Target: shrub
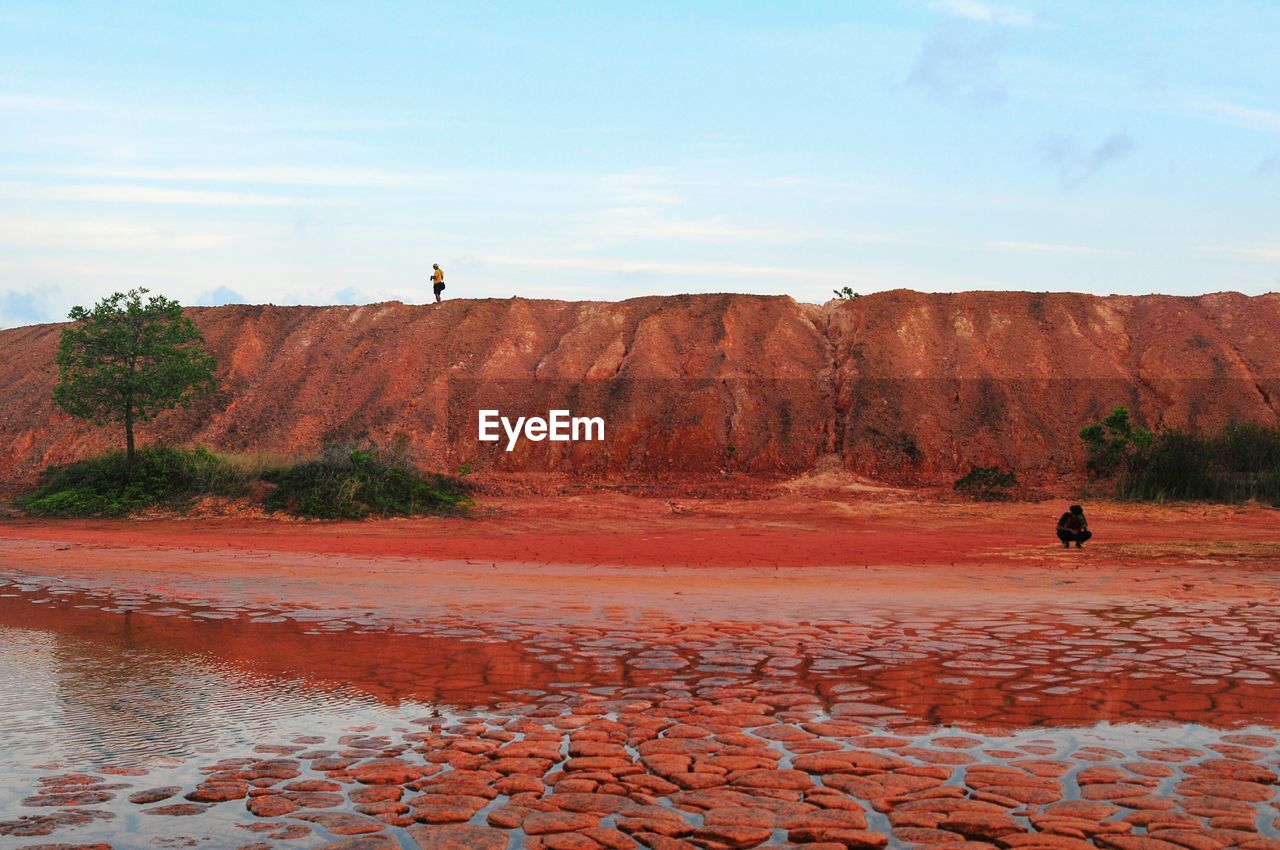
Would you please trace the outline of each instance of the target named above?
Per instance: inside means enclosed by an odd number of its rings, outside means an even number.
[[[269,512],[283,510],[299,516],[317,519],[359,519],[377,517],[420,515],[455,511],[471,503],[466,488],[457,478],[420,472],[399,454],[370,446],[356,448],[335,446],[326,449],[320,458],[298,464],[283,470],[265,472],[262,478],[276,485],[263,504]]]
[[[36,490],[17,500],[17,505],[29,515],[50,517],[122,517],[153,507],[184,508],[203,495],[235,496],[244,492],[249,477],[203,446],[192,449],[154,446],[136,450],[131,468],[126,451],[117,451],[71,464],[51,467],[45,472]]]
[[[1117,407],[1105,420],[1084,427],[1079,433],[1086,446],[1089,473],[1114,480],[1117,494],[1122,498],[1143,501],[1194,500],[1231,503],[1255,499],[1280,506],[1280,430],[1251,423],[1231,423],[1215,434],[1203,436],[1172,428],[1156,434],[1133,426],[1124,407]]]
[[[1133,456],[1150,446],[1154,438],[1153,433],[1134,424],[1126,407],[1118,405],[1101,422],[1088,424],[1081,429],[1079,436],[1084,443],[1088,455],[1087,466],[1091,473],[1101,476],[1111,475],[1121,470],[1132,460]]]
[[[982,466],[973,466],[970,471],[956,480],[952,486],[955,491],[965,493],[981,500],[990,501],[998,501],[1008,499],[1010,495],[1009,491],[1018,485],[1016,476],[1013,472],[1004,470],[997,466],[986,467]]]
[[[1214,435],[1203,437],[1177,430],[1165,431],[1156,436],[1151,445],[1136,453],[1119,477],[1118,488],[1120,497],[1143,501],[1194,500],[1231,503],[1254,499],[1280,506],[1280,429],[1270,429],[1249,423],[1233,423]]]
[[[294,464],[281,454],[222,456],[202,447],[185,449],[157,446],[138,449],[130,467],[126,452],[118,451],[83,461],[46,470],[37,489],[15,502],[28,515],[46,517],[123,517],[156,507],[182,512],[201,496],[239,497],[267,490],[263,503],[268,512],[283,511],[308,518],[349,519],[430,514],[458,510],[470,504],[466,486],[456,478],[420,473],[401,452],[373,447],[327,449],[319,459]]]
[[[1176,430],[1168,430],[1161,433],[1147,446],[1127,460],[1119,478],[1119,496],[1141,501],[1190,500],[1201,498],[1213,490],[1212,451],[1208,441],[1192,434]]]

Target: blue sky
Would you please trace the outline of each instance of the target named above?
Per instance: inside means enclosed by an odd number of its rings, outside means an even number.
[[[1280,5],[1272,0],[992,3],[975,0],[612,3],[170,2],[6,0],[0,7],[0,327],[52,320],[111,291],[141,285],[190,303],[342,303],[428,300],[430,263],[445,266],[451,297],[619,298],[674,292],[743,291],[825,301],[833,288],[1012,289],[1137,293],[1280,290]]]

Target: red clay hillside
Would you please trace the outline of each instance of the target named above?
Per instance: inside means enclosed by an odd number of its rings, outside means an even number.
[[[308,451],[365,435],[385,442],[403,434],[421,464],[447,470],[467,461],[484,474],[558,472],[586,480],[714,479],[730,471],[773,478],[799,474],[838,459],[845,469],[883,481],[946,484],[974,465],[1001,465],[1036,483],[1080,474],[1079,426],[1122,403],[1147,425],[1213,429],[1235,418],[1275,426],[1280,416],[1280,295],[1120,296],[1002,292],[927,294],[899,290],[816,307],[784,297],[688,295],[601,302],[459,300],[423,306],[388,303],[357,307],[231,306],[190,310],[218,361],[219,393],[187,410],[169,412],[143,432],[144,439],[204,444],[221,451]],[[114,445],[115,430],[94,428],[55,411],[50,398],[60,324],[0,330],[0,487],[30,483],[45,465],[84,457]],[[607,419],[605,443],[522,443],[514,452],[476,441],[476,407],[494,407],[524,415],[561,407]]]

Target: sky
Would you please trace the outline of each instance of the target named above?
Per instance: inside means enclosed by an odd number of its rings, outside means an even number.
[[[444,266],[449,297],[617,299],[656,294],[735,291],[826,301],[834,290],[1059,290],[1128,294],[1280,291],[1280,4],[1272,0],[1086,0],[992,3],[981,0],[843,0],[831,2],[363,2],[0,0],[0,328],[63,319],[70,308],[138,285],[190,304],[428,302],[432,262]]]

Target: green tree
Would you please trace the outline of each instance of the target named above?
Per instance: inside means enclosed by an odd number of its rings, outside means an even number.
[[[1127,409],[1123,406],[1116,406],[1101,422],[1088,424],[1078,432],[1088,454],[1087,468],[1095,474],[1105,476],[1121,471],[1132,462],[1136,454],[1143,452],[1153,444],[1155,437],[1152,432],[1134,424]]]
[[[56,359],[60,375],[52,393],[55,403],[68,413],[98,425],[120,422],[125,430],[127,466],[132,466],[135,448],[134,425],[154,418],[161,411],[188,404],[194,398],[214,390],[214,358],[207,352],[201,334],[177,302],[158,295],[142,300],[149,290],[136,289],[106,297],[89,310],[76,305],[68,316],[74,323],[63,330]]]

